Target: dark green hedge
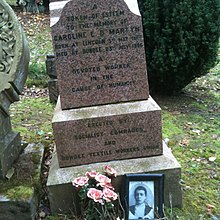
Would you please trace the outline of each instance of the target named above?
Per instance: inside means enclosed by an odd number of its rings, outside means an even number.
[[[194,79],[207,73],[208,70],[216,64],[220,31],[220,0],[139,0],[139,7],[143,17],[144,30],[149,82],[151,92],[156,92],[170,94],[174,92],[178,92]]]

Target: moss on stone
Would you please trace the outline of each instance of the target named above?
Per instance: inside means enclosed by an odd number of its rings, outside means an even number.
[[[39,168],[40,166],[42,152],[41,154],[41,149],[44,146],[36,145],[29,145],[29,150],[28,148],[27,153],[22,154],[20,158],[21,158],[15,165],[14,164],[15,168],[14,174],[10,180],[4,179],[6,180],[0,180],[0,195],[1,195],[11,200],[14,200],[25,201],[31,198],[34,194],[34,192],[36,196],[40,195],[42,186],[41,185],[41,179],[40,181],[41,173]],[[36,151],[35,152],[37,146],[38,150]],[[32,151],[31,153],[31,149],[32,147]]]
[[[14,200],[26,200],[30,199],[33,194],[33,189],[30,185],[29,187],[27,186],[14,186],[16,187],[7,190],[6,195],[9,199]]]
[[[39,163],[41,156],[39,154],[35,153],[33,153],[31,157],[32,162],[36,165],[37,165],[38,167]]]

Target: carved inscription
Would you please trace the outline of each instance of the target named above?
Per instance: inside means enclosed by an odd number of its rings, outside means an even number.
[[[139,100],[148,98],[148,87],[146,71],[145,57],[142,28],[141,17],[131,13],[125,3],[116,2],[119,7],[106,7],[103,3],[95,4],[99,1],[89,1],[80,7],[81,10],[77,10],[78,5],[74,5],[74,0],[72,4],[67,6],[64,10],[58,23],[52,28],[53,34],[52,34],[55,53],[57,61],[58,75],[58,79],[63,82],[60,83],[61,91],[61,104],[65,103],[65,98],[70,98],[72,95],[76,101],[81,99],[81,106],[86,106],[90,99],[88,98],[83,105],[82,97],[93,97],[93,104],[102,104],[130,100]],[[97,93],[101,93],[100,97],[95,100]],[[65,71],[61,64],[66,62]],[[109,98],[109,93],[116,94]],[[69,82],[64,84],[64,78]],[[111,5],[115,5],[115,0]],[[62,97],[66,96],[62,101]],[[70,10],[71,7],[75,10]]]
[[[149,130],[153,130],[147,126],[148,122],[144,122],[140,119],[136,120],[127,116],[120,116],[113,120],[99,119],[94,120],[90,119],[81,126],[75,131],[71,131],[72,135],[71,142],[76,146],[76,149],[70,151],[66,151],[63,149],[59,153],[60,160],[65,164],[77,164],[81,163],[81,160],[86,161],[91,161],[95,160],[100,161],[105,160],[110,158],[114,159],[121,158],[137,157],[134,155],[138,155],[139,157],[148,155],[153,153],[157,154],[161,154],[161,143],[160,138],[161,130],[159,129],[155,130],[154,132],[155,137],[160,137],[153,141],[149,134]],[[86,150],[85,143],[89,146],[89,150]],[[59,137],[62,138],[62,135]]]
[[[0,74],[9,74],[14,56],[14,48],[16,41],[14,30],[13,22],[11,20],[10,16],[6,10],[0,6]]]

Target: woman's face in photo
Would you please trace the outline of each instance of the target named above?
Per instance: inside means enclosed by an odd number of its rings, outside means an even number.
[[[136,204],[138,205],[144,203],[146,199],[146,195],[144,190],[137,190],[135,194]]]

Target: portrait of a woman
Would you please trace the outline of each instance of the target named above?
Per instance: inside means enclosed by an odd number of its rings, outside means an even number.
[[[132,191],[131,191],[129,195],[131,203],[133,203],[131,206],[129,203],[129,220],[140,219],[154,219],[154,211],[153,204],[149,204],[148,201],[148,196],[150,196],[152,197],[152,193],[149,188],[147,189],[146,185],[142,184],[140,184]],[[152,200],[152,198],[150,199]]]

